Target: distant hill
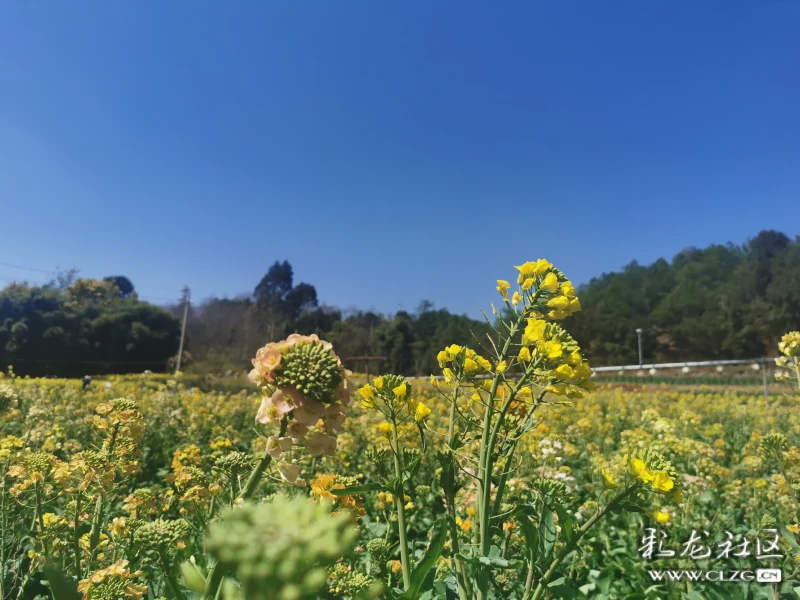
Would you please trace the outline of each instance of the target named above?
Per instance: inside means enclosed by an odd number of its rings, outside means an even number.
[[[653,361],[746,358],[774,355],[779,337],[786,331],[800,328],[800,238],[791,239],[778,231],[763,231],[741,245],[713,245],[704,249],[690,248],[682,251],[670,261],[661,259],[645,267],[633,261],[617,273],[609,273],[593,279],[579,289],[582,310],[565,324],[583,348],[593,365],[632,364],[638,361],[636,328],[643,328],[644,360]]]

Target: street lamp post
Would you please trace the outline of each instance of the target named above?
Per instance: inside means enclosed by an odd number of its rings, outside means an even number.
[[[638,343],[639,365],[641,369],[643,366],[643,358],[642,335],[643,331],[641,328],[637,328],[636,331],[638,339]]]

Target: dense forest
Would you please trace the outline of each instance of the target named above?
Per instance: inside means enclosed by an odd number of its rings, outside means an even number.
[[[146,370],[164,370],[170,358],[177,353],[180,330],[179,321],[167,310],[139,300],[130,281],[124,277],[109,277],[103,280],[81,279],[72,271],[60,275],[48,285],[34,286],[23,283],[12,283],[0,292],[0,365],[12,365],[18,374],[35,376],[50,375],[77,377],[89,373],[140,372]]]
[[[583,310],[572,318],[568,326],[595,365],[633,364],[638,361],[636,328],[643,328],[643,353],[645,361],[674,361],[732,358],[750,358],[774,355],[777,342],[783,332],[800,328],[800,239],[792,240],[781,232],[763,231],[742,245],[713,245],[703,249],[689,248],[676,255],[671,262],[661,259],[646,267],[633,262],[617,273],[605,274],[578,288]]]
[[[577,288],[583,309],[565,323],[594,365],[631,364],[638,360],[636,328],[642,328],[645,361],[660,361],[758,357],[772,354],[782,332],[800,327],[800,241],[774,231],[764,231],[740,246],[731,244],[685,249],[670,260],[661,259],[645,267],[634,261],[616,273],[604,274]],[[389,371],[411,375],[424,375],[437,371],[436,352],[449,343],[474,344],[476,336],[484,340],[491,328],[485,323],[435,307],[423,300],[415,311],[385,315],[355,309],[343,310],[321,304],[313,284],[295,282],[290,263],[275,262],[250,294],[234,299],[210,299],[189,309],[183,363],[186,369],[204,372],[242,371],[257,348],[268,341],[281,339],[292,332],[315,333],[333,342],[349,368],[359,371]],[[156,371],[173,367],[178,347],[182,306],[177,304],[167,310],[139,300],[132,283],[120,275],[99,280],[77,278],[72,271],[41,287],[15,282],[0,292],[0,365],[12,364],[20,374],[74,376],[91,373]]]

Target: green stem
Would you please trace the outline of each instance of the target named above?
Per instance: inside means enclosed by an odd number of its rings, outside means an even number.
[[[6,500],[5,477],[5,467],[3,471],[3,476],[0,480],[0,600],[5,599],[5,588],[4,583],[5,579],[6,557],[6,541],[7,521]],[[7,468],[7,464],[4,466]]]
[[[561,564],[565,559],[576,547],[582,538],[597,522],[603,518],[608,510],[620,501],[632,491],[636,487],[632,487],[624,490],[614,498],[587,521],[581,528],[577,530],[575,536],[561,549],[544,574],[538,583],[531,600],[541,600],[551,579]],[[528,600],[527,593],[522,600]]]
[[[258,464],[251,473],[241,494],[242,499],[246,500],[252,497],[267,467],[271,464],[272,458],[265,449],[263,455]],[[281,421],[278,437],[283,437],[287,431],[288,425],[288,419],[285,415]]]
[[[495,373],[489,393],[484,418],[479,458],[479,480],[478,509],[480,537],[480,556],[488,556],[491,546],[492,535],[490,530],[491,516],[491,479],[493,463],[489,445],[496,394],[500,381],[501,373]],[[488,568],[480,567],[477,574],[477,600],[487,600],[489,596],[490,577]],[[519,321],[515,321],[509,328],[509,333],[497,362],[501,362],[506,359],[514,337],[518,328]]]
[[[255,492],[267,467],[271,464],[272,458],[265,449],[264,453],[259,462],[251,473],[241,494],[241,498],[244,500],[250,499]],[[202,600],[207,600],[218,597],[223,577],[223,571],[216,562],[209,572],[207,579],[208,583],[206,591],[202,596]],[[288,417],[284,416],[281,421],[278,437],[283,437],[288,429]]]
[[[41,493],[38,482],[34,484],[37,517],[45,556],[49,559],[49,547],[45,535],[43,516],[43,509],[41,499]]]
[[[99,543],[103,512],[103,494],[99,491],[95,507],[90,534],[89,550],[91,554]],[[110,437],[108,449],[106,455],[109,460],[113,457],[113,453],[120,424],[115,424]]]
[[[447,463],[443,465],[442,476],[443,488],[448,516],[449,531],[459,596],[460,600],[470,600],[470,596],[464,564],[457,556],[460,552],[460,548],[458,536],[458,527],[456,523],[455,504],[455,453],[449,448]],[[450,410],[447,443],[452,444],[455,433],[456,406],[459,388],[455,385]]]
[[[81,579],[81,552],[79,538],[79,524],[81,495],[79,492],[76,498],[76,504],[73,531],[73,542],[74,564],[76,577],[79,582]]]
[[[166,557],[160,556],[160,561],[162,569],[163,570],[168,583],[174,595],[177,600],[187,600],[175,576],[173,569],[165,558]]]
[[[395,498],[398,518],[398,530],[400,545],[400,549],[404,590],[408,590],[410,586],[410,568],[407,545],[404,498],[405,498],[403,480],[403,470],[398,439],[398,432],[395,418],[392,416],[392,447],[394,459],[395,473],[398,480]]]

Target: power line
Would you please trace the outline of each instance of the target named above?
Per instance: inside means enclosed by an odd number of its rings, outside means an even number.
[[[51,275],[57,275],[59,271],[48,270],[4,262],[0,262],[0,266],[8,267],[27,271],[43,273]],[[182,293],[182,290],[158,286],[142,285],[136,285],[136,289],[151,289],[169,292],[173,292],[177,295]],[[3,275],[2,279],[11,280],[16,280],[13,278],[8,278]],[[174,298],[170,298],[170,300],[174,300]]]
[[[56,274],[56,271],[50,271],[31,267],[27,267],[9,263],[0,262],[0,266],[4,266],[23,270],[39,272],[49,274]]]

